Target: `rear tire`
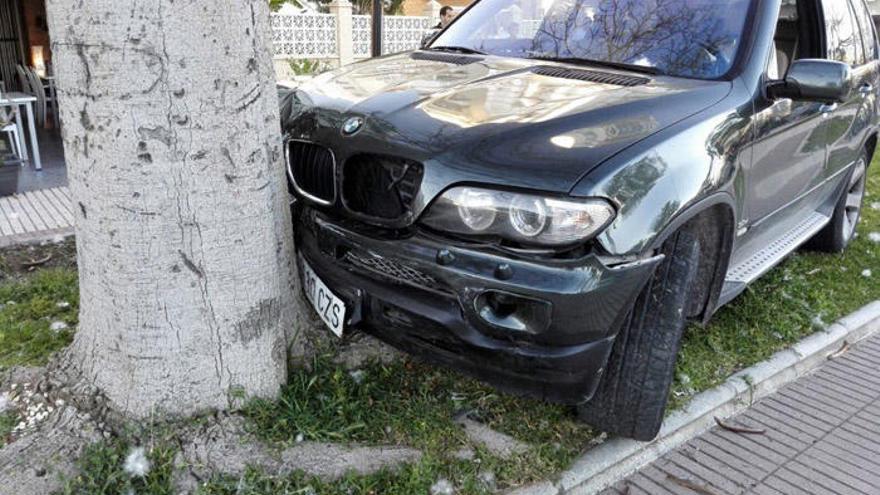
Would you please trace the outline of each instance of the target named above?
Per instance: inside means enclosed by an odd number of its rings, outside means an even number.
[[[687,318],[686,311],[689,292],[698,271],[700,247],[697,236],[682,230],[666,242],[661,250],[665,257],[650,281],[638,297],[615,340],[605,373],[593,398],[578,408],[580,418],[592,426],[609,433],[645,441],[653,439],[659,431],[663,419],[674,374],[675,364]]]
[[[832,253],[839,253],[844,251],[855,235],[865,193],[867,174],[867,154],[864,150],[861,157],[854,166],[847,183],[847,187],[841,196],[835,208],[830,222],[805,245],[806,249]]]

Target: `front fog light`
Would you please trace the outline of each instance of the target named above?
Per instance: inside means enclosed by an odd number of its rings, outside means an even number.
[[[518,233],[525,237],[534,237],[542,233],[547,224],[547,209],[543,199],[539,197],[522,195],[516,197],[510,207],[510,212],[509,217],[511,225]]]
[[[549,326],[551,320],[552,306],[550,302],[504,292],[489,290],[476,297],[474,301],[474,306],[481,319],[492,326],[503,330],[523,333],[538,334],[545,331]]]

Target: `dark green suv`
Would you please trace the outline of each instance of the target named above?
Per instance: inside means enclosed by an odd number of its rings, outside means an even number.
[[[829,252],[842,251],[855,233],[878,128],[878,40],[864,0],[478,0],[423,49],[353,64],[320,76],[286,96],[282,111],[299,263],[306,295],[330,329],[341,336],[346,328],[360,328],[410,352],[469,373],[507,390],[578,405],[583,419],[601,429],[642,440],[654,437],[662,420],[683,330],[687,319],[708,320],[714,312],[801,245]]]

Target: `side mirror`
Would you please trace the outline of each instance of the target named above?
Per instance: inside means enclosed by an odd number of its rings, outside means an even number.
[[[773,83],[767,88],[769,97],[774,99],[787,98],[797,101],[812,101],[830,104],[843,102],[849,93],[851,77],[851,69],[849,65],[844,63],[821,59],[800,59],[792,63],[784,79]]]

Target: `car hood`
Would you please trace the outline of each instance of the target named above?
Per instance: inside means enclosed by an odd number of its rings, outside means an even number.
[[[623,149],[723,99],[730,89],[730,82],[645,76],[617,71],[494,56],[470,56],[417,52],[369,60],[326,73],[295,90],[282,106],[282,119],[288,137],[315,141],[333,148],[338,160],[358,151],[403,156],[425,163],[423,191],[427,198],[456,182],[481,182],[567,193],[583,175]],[[364,117],[364,128],[352,136],[342,136],[342,123],[354,116]]]

